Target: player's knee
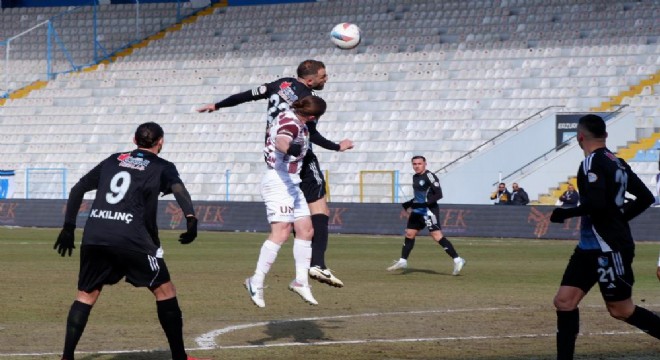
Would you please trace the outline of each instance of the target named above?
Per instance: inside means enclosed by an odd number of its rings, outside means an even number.
[[[553,300],[553,304],[554,306],[557,311],[571,311],[577,308],[577,304],[572,298],[560,296],[561,295],[556,295]]]
[[[628,307],[626,303],[614,304],[607,303],[606,306],[610,316],[618,320],[624,321],[630,317],[634,311],[634,305],[629,306]]]

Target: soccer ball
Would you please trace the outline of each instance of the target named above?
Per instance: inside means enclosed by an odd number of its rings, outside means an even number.
[[[330,34],[331,40],[334,44],[340,48],[345,49],[350,49],[356,47],[360,42],[361,38],[360,29],[357,25],[350,23],[341,23],[334,26]]]

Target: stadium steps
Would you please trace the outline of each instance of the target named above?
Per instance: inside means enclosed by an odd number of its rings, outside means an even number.
[[[223,0],[205,8],[181,20],[181,22],[173,25],[155,34],[148,37],[142,41],[116,53],[107,60],[103,60],[98,63],[82,69],[78,72],[90,72],[98,70],[122,57],[132,54],[134,49],[148,46],[153,41],[164,38],[167,33],[181,30],[183,24],[188,24],[196,22],[199,17],[203,16],[212,15],[216,9],[228,6],[228,0]],[[37,81],[24,87],[11,92],[8,96],[9,99],[13,99],[24,98],[34,90],[42,89],[49,83],[46,81]],[[4,98],[0,98],[0,106],[5,106],[7,99]]]
[[[611,111],[614,107],[622,104],[625,98],[628,98],[642,94],[646,87],[653,89],[653,86],[660,84],[660,70],[654,74],[643,80],[638,84],[630,86],[628,90],[623,91],[617,95],[610,98],[610,100],[604,102],[598,107],[592,108],[591,111],[600,112]],[[630,143],[627,148],[619,148],[616,155],[627,161],[631,161],[639,151],[649,149],[660,140],[660,133],[656,132],[650,136]],[[558,186],[550,189],[549,193],[539,195],[539,200],[531,202],[532,205],[554,205],[559,197],[567,189],[567,183],[563,183]],[[573,184],[577,188],[576,177],[572,177],[567,181]]]
[[[228,0],[223,0],[221,1],[201,10],[190,16],[185,18],[179,23],[170,26],[157,33],[146,38],[141,42],[134,44],[110,57],[111,58],[99,62],[106,65],[116,61],[117,59],[131,55],[135,49],[147,47],[152,42],[165,38],[166,34],[178,31],[182,29],[184,24],[190,24],[196,22],[200,17],[214,14],[216,9],[228,6]]]
[[[17,99],[26,97],[28,94],[34,90],[45,88],[48,83],[47,81],[36,81],[32,83],[9,94],[9,99]],[[4,106],[6,102],[6,99],[0,99],[0,106]]]
[[[643,80],[638,84],[630,86],[628,90],[623,91],[617,95],[610,97],[610,100],[604,102],[599,106],[592,109],[592,111],[602,112],[611,110],[616,106],[620,105],[624,103],[624,99],[633,97],[634,96],[642,94],[642,93],[646,87],[653,89],[654,85],[660,84],[660,70],[654,74]]]
[[[660,139],[660,132],[655,132],[651,136],[629,143],[628,147],[617,149],[617,156],[624,159],[628,162],[635,157],[638,151],[652,148]],[[572,176],[567,182],[561,184],[555,188],[551,188],[548,194],[539,195],[539,200],[531,203],[533,205],[554,205],[563,192],[566,191],[568,182],[572,183],[577,190],[576,176]]]

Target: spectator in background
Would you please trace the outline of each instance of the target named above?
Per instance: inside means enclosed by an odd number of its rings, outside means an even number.
[[[529,199],[528,195],[523,188],[519,187],[518,183],[513,183],[512,186],[512,190],[510,198],[510,205],[526,205],[529,203]]]
[[[558,199],[562,202],[561,207],[568,208],[577,207],[580,199],[579,194],[575,189],[573,185],[569,183],[568,188]]]
[[[490,198],[491,200],[495,200],[494,203],[496,205],[508,205],[509,203],[509,199],[511,198],[511,194],[506,188],[506,184],[502,182],[500,182],[497,190],[491,194]]]

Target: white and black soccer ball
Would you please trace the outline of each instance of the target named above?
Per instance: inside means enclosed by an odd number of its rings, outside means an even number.
[[[361,33],[360,28],[356,25],[351,23],[343,22],[345,23],[340,23],[334,26],[330,34],[331,40],[334,44],[340,48],[345,49],[351,49],[355,47],[360,44],[361,38]]]

